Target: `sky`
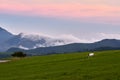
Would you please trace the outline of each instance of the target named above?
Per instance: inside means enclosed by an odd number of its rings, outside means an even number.
[[[92,42],[106,38],[113,39],[111,38],[120,39],[120,0],[0,0],[0,26],[6,29],[15,34],[18,34],[22,32],[25,33],[35,34],[44,35],[56,36],[63,37],[67,37],[82,42]]]

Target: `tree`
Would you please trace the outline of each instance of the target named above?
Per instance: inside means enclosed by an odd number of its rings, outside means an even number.
[[[19,52],[15,52],[10,56],[17,57],[24,57],[28,56],[24,53],[20,51]]]

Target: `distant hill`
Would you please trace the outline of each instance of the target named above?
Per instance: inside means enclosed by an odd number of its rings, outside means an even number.
[[[34,49],[29,50],[25,50],[17,48],[12,48],[7,50],[7,52],[9,52],[21,51],[34,55],[41,55],[50,54],[63,53],[78,52],[90,51],[105,50],[116,50],[120,49],[120,40],[112,39],[105,39],[103,40],[98,42],[92,43],[76,43],[65,45],[60,46],[48,47],[43,47],[45,48],[42,47]]]

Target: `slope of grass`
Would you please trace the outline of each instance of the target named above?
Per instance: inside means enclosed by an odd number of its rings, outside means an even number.
[[[120,51],[118,50],[114,51],[107,51],[95,52],[95,56],[91,57],[88,57],[88,52],[82,53],[61,54],[56,55],[40,56],[24,58],[19,60],[14,60],[14,58],[11,62],[5,63],[0,63],[0,80],[120,80]]]

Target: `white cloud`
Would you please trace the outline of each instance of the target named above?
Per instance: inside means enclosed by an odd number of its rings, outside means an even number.
[[[120,34],[118,32],[118,34],[106,33],[100,33],[100,37],[104,39],[106,38],[109,39],[120,39]]]
[[[59,35],[59,37],[57,36],[56,38],[63,40],[66,42],[71,43],[88,43],[92,41],[85,39],[81,39],[71,34],[65,34],[63,35]]]
[[[83,37],[79,38],[73,35],[70,35],[68,34],[68,35],[61,35],[60,38],[65,40],[71,42],[71,43],[93,43],[93,42],[96,42],[104,39],[120,39],[120,33],[95,33],[94,35],[90,35],[88,34],[88,35],[86,35],[86,36],[90,36],[88,38],[82,38]],[[85,35],[84,36],[85,36]]]
[[[70,34],[66,35],[65,33],[64,35],[60,35],[60,36],[56,38],[67,40],[66,41],[76,42],[80,42],[81,40],[78,38]]]
[[[33,40],[36,39],[37,40],[43,38],[49,41],[48,42],[48,43],[53,41],[56,40],[62,40],[66,43],[64,44],[75,43],[91,43],[102,40],[103,39],[120,39],[120,34],[118,33],[119,34],[105,33],[94,33],[93,35],[93,33],[86,35],[79,35],[82,37],[77,37],[71,34],[66,34],[54,36],[41,33],[42,34],[30,34],[32,35],[26,34],[28,35],[24,34],[27,35],[24,37],[28,37],[29,39],[29,37],[33,39]],[[57,44],[61,45],[64,43],[54,43]]]

